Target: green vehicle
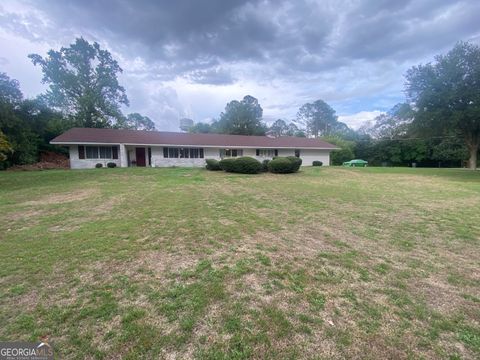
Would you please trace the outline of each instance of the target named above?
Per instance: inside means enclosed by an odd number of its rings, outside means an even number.
[[[347,161],[343,163],[343,166],[350,167],[367,167],[368,163],[369,162],[359,159],[355,159],[353,160]]]

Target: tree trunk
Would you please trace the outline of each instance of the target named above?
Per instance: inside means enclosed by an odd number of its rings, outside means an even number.
[[[479,147],[479,143],[477,142],[471,142],[469,143],[468,144],[468,148],[470,156],[469,161],[469,167],[471,170],[475,170],[477,165],[477,156]]]

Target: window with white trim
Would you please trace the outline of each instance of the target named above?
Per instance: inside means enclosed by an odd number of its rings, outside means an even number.
[[[228,157],[239,157],[243,156],[243,149],[220,149],[219,152],[220,152],[220,156],[221,158]]]
[[[165,147],[164,146],[163,151],[164,158],[204,158],[204,149],[202,148],[181,148],[169,147]]]
[[[266,157],[273,158],[274,156],[278,156],[278,150],[276,149],[256,149],[256,156],[259,157]]]
[[[79,158],[82,159],[84,158],[89,159],[118,159],[118,150],[116,146],[79,146]],[[84,155],[83,153],[84,150]]]

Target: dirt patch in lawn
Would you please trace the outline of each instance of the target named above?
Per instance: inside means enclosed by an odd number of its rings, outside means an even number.
[[[10,221],[14,221],[29,220],[41,217],[48,215],[45,211],[41,210],[33,209],[29,208],[24,210],[11,212],[12,213],[7,213],[4,218],[5,220]]]
[[[458,291],[452,286],[445,283],[438,277],[431,277],[422,281],[417,281],[411,285],[411,291],[420,294],[425,300],[428,306],[435,310],[440,312],[443,314],[451,314],[458,310],[463,305],[467,303],[464,299],[460,297]]]
[[[25,202],[19,205],[29,206],[44,205],[60,204],[64,203],[84,200],[89,198],[93,196],[99,192],[95,189],[86,189],[84,190],[80,190],[67,193],[59,194],[54,194],[43,197],[37,200],[29,201]]]
[[[137,266],[141,266],[154,272],[155,276],[158,278],[165,278],[168,273],[179,273],[184,270],[194,268],[200,258],[192,254],[188,255],[188,251],[172,253],[163,251],[147,251],[149,252],[144,252],[138,257],[136,262]]]

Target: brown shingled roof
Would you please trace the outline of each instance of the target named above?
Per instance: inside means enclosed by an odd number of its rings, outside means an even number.
[[[82,144],[89,143],[112,144],[153,145],[172,145],[216,147],[249,147],[272,148],[306,148],[329,149],[336,149],[337,147],[322,140],[310,138],[288,137],[271,138],[266,136],[256,136],[213,134],[197,134],[173,132],[144,131],[117,129],[76,128],[72,128],[52,140],[50,144]]]

